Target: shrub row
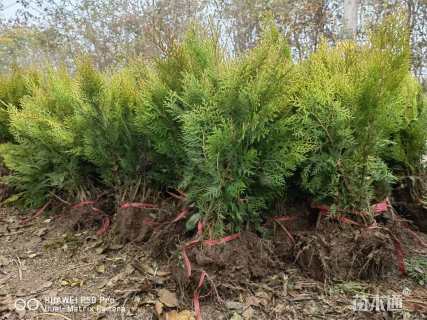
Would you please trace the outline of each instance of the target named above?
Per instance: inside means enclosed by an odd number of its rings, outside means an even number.
[[[227,58],[215,40],[196,30],[190,30],[185,40],[170,50],[169,54],[150,65],[136,62],[119,71],[99,72],[86,61],[80,61],[74,73],[52,68],[31,74],[20,72],[1,79],[0,88],[2,141],[10,141],[0,146],[0,153],[11,174],[6,179],[27,206],[40,206],[52,192],[67,198],[84,197],[85,191],[93,186],[118,190],[141,179],[154,189],[183,188],[197,209],[188,225],[202,218],[212,223],[218,232],[239,228],[248,223],[258,224],[275,201],[286,198],[289,193],[304,194],[307,198],[346,209],[368,210],[373,200],[385,197],[391,188],[396,170],[413,172],[421,169],[421,159],[426,147],[427,113],[420,87],[409,71],[410,54],[408,36],[402,19],[391,18],[373,32],[366,43],[361,45],[346,40],[333,48],[324,43],[305,61],[293,63],[286,42],[274,27],[268,27],[258,45],[244,55],[236,58]]]

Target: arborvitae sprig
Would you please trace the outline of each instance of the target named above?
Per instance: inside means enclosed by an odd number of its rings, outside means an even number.
[[[0,152],[6,165],[12,172],[6,181],[23,194],[23,198],[26,204],[32,206],[40,205],[48,196],[50,192],[64,191],[69,194],[77,192],[84,184],[85,171],[79,158],[74,155],[74,150],[79,142],[79,135],[72,131],[70,126],[75,110],[82,106],[83,101],[79,95],[77,85],[64,70],[57,71],[51,69],[40,80],[39,84],[33,86],[31,96],[25,96],[21,101],[21,109],[14,107],[9,110],[10,122],[10,129],[16,143],[9,143],[0,146]]]
[[[131,68],[112,74],[108,73],[104,75],[95,70],[88,62],[83,62],[78,70],[77,79],[84,102],[76,112],[73,122],[75,132],[81,132],[81,145],[76,153],[95,166],[97,174],[100,178],[100,183],[110,187],[116,187],[136,180],[138,174],[144,174],[143,169],[149,155],[144,147],[144,138],[137,133],[135,127],[135,108],[139,87],[138,82]]]
[[[184,41],[175,45],[172,50],[150,67],[137,63],[115,72],[97,72],[89,62],[81,62],[73,76],[63,70],[42,71],[36,81],[28,81],[31,77],[12,76],[0,83],[0,98],[8,100],[3,110],[7,115],[1,126],[14,142],[0,146],[0,153],[11,173],[7,179],[28,205],[39,205],[53,192],[72,198],[78,190],[92,185],[120,192],[120,188],[142,178],[152,188],[182,187],[196,207],[188,226],[202,219],[212,224],[219,233],[239,229],[248,224],[259,224],[276,200],[285,199],[287,193],[296,191],[310,199],[348,209],[367,210],[374,201],[383,199],[391,187],[396,171],[414,172],[421,168],[421,159],[426,149],[427,119],[426,104],[421,95],[419,86],[409,72],[409,42],[402,17],[391,17],[374,32],[367,43],[341,42],[333,48],[324,43],[305,61],[293,64],[285,41],[275,28],[267,28],[258,45],[241,57],[226,59],[215,41],[192,28]]]
[[[10,74],[0,75],[0,142],[7,142],[12,140],[13,138],[9,130],[9,122],[8,109],[13,106],[19,108],[21,107],[21,99],[26,95],[30,94],[31,84],[37,81],[38,76],[38,72],[32,69],[24,70],[14,66]]]
[[[416,94],[411,85],[412,80],[409,71],[409,48],[408,35],[400,17],[393,17],[372,34],[368,45],[358,46],[350,42],[345,42],[331,48],[324,44],[305,62],[300,65],[300,85],[296,91],[295,105],[312,122],[310,134],[316,142],[317,148],[303,165],[301,185],[318,200],[333,203],[345,208],[349,207],[368,210],[377,188],[386,191],[381,197],[385,197],[393,179],[393,175],[383,160],[390,151],[390,144],[396,144],[394,140],[400,129],[408,127],[407,114],[414,114],[414,108],[402,92],[408,90],[410,98],[415,99]]]
[[[146,137],[150,146],[154,151],[153,164],[149,173],[153,180],[165,185],[175,185],[182,176],[182,168],[186,161],[181,140],[181,124],[179,119],[183,113],[195,107],[199,101],[203,99],[203,92],[196,88],[192,91],[186,90],[190,83],[201,81],[212,84],[209,79],[215,79],[219,62],[219,49],[212,39],[205,37],[194,29],[191,29],[182,43],[175,45],[166,57],[158,60],[153,68],[149,71],[136,107],[137,117],[135,123],[140,133]]]
[[[302,135],[298,135],[302,130],[301,121],[294,118],[288,104],[287,90],[290,84],[291,64],[289,51],[285,42],[274,28],[267,31],[259,46],[242,58],[220,70],[219,85],[216,91],[210,90],[212,86],[201,80],[189,82],[183,93],[184,97],[187,90],[202,92],[203,99],[182,116],[183,126],[183,137],[187,162],[183,185],[189,192],[190,199],[194,200],[200,212],[200,216],[213,222],[219,232],[229,229],[237,228],[249,222],[260,222],[262,212],[275,197],[283,195],[285,188],[285,182],[310,148],[310,145]]]

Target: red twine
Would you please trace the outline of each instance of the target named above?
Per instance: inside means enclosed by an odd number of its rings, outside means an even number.
[[[102,224],[99,230],[96,232],[97,236],[101,236],[105,234],[108,230],[111,223],[110,218],[108,216],[104,216],[106,217],[103,217]]]
[[[94,215],[101,216],[102,218],[102,222],[101,227],[97,230],[96,234],[97,236],[101,236],[105,234],[108,230],[111,224],[111,221],[108,215],[100,209],[92,206],[91,209]],[[82,201],[72,206],[71,209],[75,209],[91,205],[89,206],[96,204],[96,201],[90,200],[85,200],[87,201]]]
[[[393,239],[395,249],[395,253],[398,264],[399,271],[400,271],[402,275],[406,273],[404,259],[404,252],[401,244],[399,240],[389,231]],[[376,215],[380,215],[381,213],[385,212],[389,209],[390,205],[388,198],[385,199],[385,200],[372,206],[373,211]],[[363,225],[348,218],[341,216],[334,218],[343,223],[354,225],[368,229],[373,229],[378,227],[375,221],[372,225],[366,226]],[[317,204],[312,207],[320,210],[320,214],[324,215],[328,215],[330,211],[328,206],[324,205],[319,205]],[[408,228],[412,234],[419,238],[413,231]],[[352,213],[361,214],[365,214],[362,212],[358,212],[356,211]]]
[[[208,274],[204,271],[201,272],[203,273],[201,273],[198,285],[195,291],[194,290],[193,301],[194,309],[196,317],[196,320],[202,320],[200,304],[199,300],[200,298],[200,290],[202,287],[204,283],[205,278],[207,275]]]
[[[131,208],[149,209],[158,209],[158,206],[153,204],[147,203],[136,202],[132,202],[130,203],[126,202],[121,205],[120,208],[124,209]]]
[[[395,254],[397,258],[398,262],[399,270],[400,271],[402,275],[406,274],[404,259],[404,252],[401,245],[400,241],[398,239],[394,238],[393,240],[395,248]]]
[[[86,201],[82,201],[72,206],[71,209],[74,209],[88,205],[91,205],[96,203],[96,201],[88,200]]]
[[[189,211],[189,208],[184,208],[183,210],[178,213],[178,214],[172,222],[173,223],[174,223],[185,218],[187,215]]]
[[[21,224],[25,224],[34,219],[42,215],[43,213],[46,209],[50,203],[52,201],[48,201],[45,205],[38,210],[34,215],[26,219],[21,220],[20,223]]]
[[[185,244],[182,249],[182,255],[185,269],[188,277],[191,277],[192,271],[192,266],[187,254],[187,249],[193,247],[199,243],[209,246],[213,246],[226,243],[230,241],[234,240],[240,237],[240,233],[236,233],[225,237],[220,239],[211,239],[202,241],[201,238],[203,231],[203,223],[199,220],[197,228],[197,238]],[[193,301],[194,309],[197,320],[202,320],[201,314],[200,303],[199,301],[200,297],[200,289],[202,288],[205,278],[207,274],[203,269],[198,283],[198,285],[195,291],[194,290]]]

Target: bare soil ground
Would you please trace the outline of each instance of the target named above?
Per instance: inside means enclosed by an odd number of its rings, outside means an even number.
[[[175,319],[184,320],[195,319],[193,299],[202,271],[207,273],[206,281],[200,288],[201,315],[203,320],[293,319],[427,319],[427,289],[409,277],[400,275],[395,264],[393,247],[378,234],[361,235],[349,233],[342,233],[349,257],[357,260],[348,265],[335,250],[341,245],[333,242],[339,232],[329,230],[316,234],[294,233],[295,251],[290,250],[288,234],[281,233],[271,241],[266,241],[250,233],[243,233],[239,239],[212,247],[197,245],[188,250],[188,257],[193,266],[191,278],[186,277],[181,245],[186,239],[165,243],[164,236],[153,242],[119,244],[111,231],[102,237],[96,236],[96,226],[74,230],[65,225],[60,216],[50,213],[24,224],[20,223],[23,216],[11,209],[0,209],[0,319]],[[384,297],[400,297],[403,301],[402,308],[395,311],[353,311],[353,303],[356,295],[373,298],[378,295]],[[332,280],[329,273],[359,265],[359,270],[366,272],[367,281],[347,274]],[[407,246],[404,240],[406,256],[427,257],[426,248],[412,244]],[[371,276],[379,267],[383,276],[377,279]],[[425,234],[417,233],[421,240],[427,243]],[[377,240],[362,241],[364,236]],[[177,230],[168,229],[169,237]]]

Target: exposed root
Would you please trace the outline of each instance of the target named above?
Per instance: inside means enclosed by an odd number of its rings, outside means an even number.
[[[378,279],[383,278],[386,274],[395,270],[394,249],[393,240],[389,234],[379,229],[365,229],[359,230],[347,228],[345,231],[340,225],[330,225],[315,234],[299,234],[295,249],[295,260],[302,269],[314,278],[322,281],[337,280],[366,279]]]

